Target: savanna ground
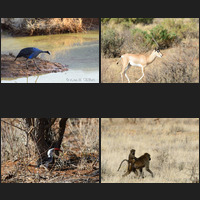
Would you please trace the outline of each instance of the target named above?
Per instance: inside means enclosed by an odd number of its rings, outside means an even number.
[[[101,182],[104,183],[199,183],[199,118],[193,118],[136,118],[136,122],[133,120],[128,122],[123,119],[125,118],[113,118],[112,122],[107,118],[101,118]],[[138,178],[133,172],[125,177],[121,176],[127,171],[127,162],[123,162],[121,169],[117,171],[120,164],[123,159],[128,159],[128,156],[131,149],[136,149],[136,158],[147,152],[151,155],[150,168],[154,175],[154,179],[144,168],[144,178]]]
[[[99,183],[99,118],[70,118],[67,122],[65,131],[61,146],[63,152],[59,154],[60,161],[65,161],[69,163],[69,165],[63,169],[61,166],[54,169],[48,170],[42,167],[36,167],[36,162],[38,158],[36,147],[33,141],[26,135],[25,131],[24,120],[21,118],[2,118],[1,121],[1,182],[4,183],[90,183],[88,182]],[[57,120],[53,126],[54,131],[58,128]],[[61,118],[57,118],[58,121]]]
[[[145,68],[145,76],[138,83],[199,83],[199,18],[102,18],[101,27],[101,83],[120,83],[122,82],[120,73],[122,69],[122,63],[116,64],[120,57],[122,55],[126,53],[137,54],[142,54],[149,55],[156,46],[150,35],[153,34],[161,49],[163,56],[162,58],[156,58],[156,60]],[[139,67],[130,67],[127,73],[131,83],[135,83],[142,75],[141,68]],[[124,82],[127,83],[127,80],[124,76]]]

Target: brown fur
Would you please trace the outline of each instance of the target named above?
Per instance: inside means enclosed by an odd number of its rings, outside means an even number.
[[[137,173],[137,169],[141,170],[140,171],[140,177],[141,175],[143,179],[144,178],[143,171],[144,166],[147,172],[148,171],[152,176],[153,178],[153,173],[149,168],[149,166],[151,158],[150,154],[146,153],[140,157],[135,161],[131,167],[132,167],[132,171]]]
[[[122,176],[125,176],[131,173],[132,169],[132,166],[137,158],[135,156],[135,150],[133,149],[131,149],[128,157],[128,160],[126,159],[123,160],[120,165],[118,169],[119,172],[119,168],[120,169],[123,162],[126,161],[128,162],[128,167],[127,172]]]

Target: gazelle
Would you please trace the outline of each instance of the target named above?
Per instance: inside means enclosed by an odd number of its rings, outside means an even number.
[[[135,82],[139,82],[144,76],[144,71],[145,67],[152,63],[155,59],[157,57],[161,58],[163,56],[159,49],[159,46],[158,44],[152,36],[153,39],[158,47],[158,48],[155,48],[151,54],[147,56],[148,55],[140,54],[125,54],[120,57],[121,58],[117,61],[117,65],[119,63],[122,58],[122,65],[123,65],[121,73],[122,82],[123,82],[124,74],[130,84],[130,81],[126,73],[130,66],[141,67],[142,72],[142,76]]]

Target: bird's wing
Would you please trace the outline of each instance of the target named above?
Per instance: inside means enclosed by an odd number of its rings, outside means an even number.
[[[35,58],[43,51],[40,50],[35,48],[34,52],[30,54],[29,59]]]

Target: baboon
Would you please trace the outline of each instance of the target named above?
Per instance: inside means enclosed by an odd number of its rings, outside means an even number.
[[[128,162],[128,167],[127,172],[122,176],[125,176],[131,173],[132,169],[132,167],[134,163],[137,159],[135,156],[135,150],[133,149],[131,149],[128,157],[128,160],[126,159],[123,160],[120,165],[118,169],[119,172],[119,168],[120,169],[123,162],[126,161]]]
[[[136,161],[132,164],[131,168],[132,166],[132,170],[137,176],[138,174],[137,169],[141,170],[140,171],[140,177],[141,175],[143,179],[144,177],[143,170],[144,166],[147,172],[148,171],[152,176],[153,178],[153,173],[149,168],[150,161],[151,159],[150,154],[146,153],[145,154],[135,160]]]

